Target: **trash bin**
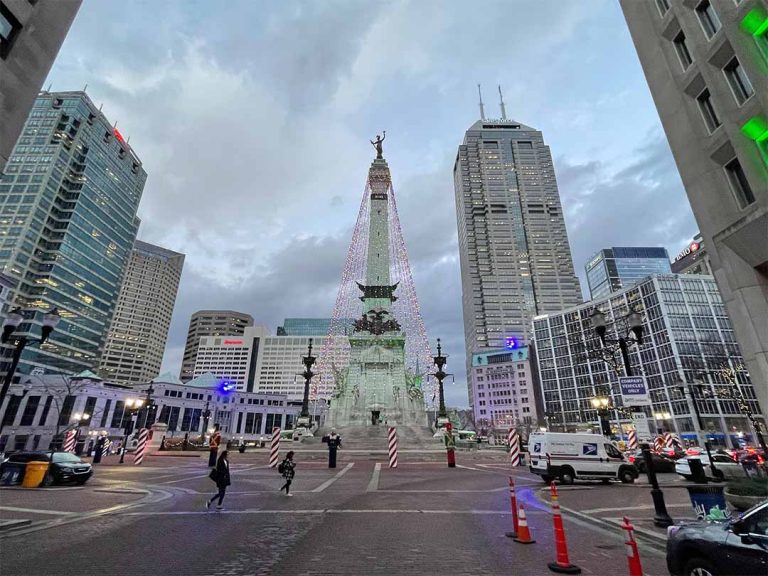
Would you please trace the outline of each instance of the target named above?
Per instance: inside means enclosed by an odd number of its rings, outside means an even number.
[[[26,464],[22,463],[7,462],[2,465],[2,472],[0,475],[0,484],[7,486],[19,484],[21,483],[25,472]]]
[[[26,471],[23,479],[22,486],[29,488],[36,488],[41,485],[48,470],[49,464],[47,461],[31,461],[26,464]]]
[[[246,446],[245,444],[241,444],[238,449],[239,453],[244,454],[246,450]]]
[[[708,482],[704,468],[704,467],[700,459],[696,458],[689,458],[688,461],[692,479],[697,484],[705,484]]]
[[[690,485],[686,486],[695,512],[700,519],[711,513],[710,512],[713,508],[717,507],[721,510],[726,511],[726,504],[722,485]]]

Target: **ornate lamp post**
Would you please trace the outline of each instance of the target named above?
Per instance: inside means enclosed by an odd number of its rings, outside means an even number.
[[[80,434],[80,428],[86,421],[87,423],[91,416],[89,413],[75,413],[71,416],[74,423],[75,433],[75,445],[76,447],[79,440]]]
[[[632,376],[633,374],[628,352],[630,346],[642,344],[643,327],[641,314],[636,310],[631,311],[624,319],[626,326],[626,332],[617,338],[606,338],[607,326],[606,315],[596,307],[591,316],[592,327],[599,338],[603,348],[607,348],[612,358],[617,348],[620,350],[626,376]],[[650,450],[648,443],[643,443],[641,447],[646,468],[648,480],[652,487],[651,492],[655,510],[654,524],[664,528],[674,523],[666,509],[663,493],[659,487]]]
[[[675,383],[685,397],[687,392],[690,397],[697,427],[697,436],[701,442],[701,435],[705,436],[703,441],[710,464],[711,469],[714,477],[718,478],[717,470],[711,454],[711,448],[710,443],[707,439],[705,429],[697,402],[692,384],[685,382],[679,378]]]
[[[133,430],[133,416],[136,415],[144,404],[144,400],[140,399],[128,398],[125,402],[125,411],[127,411],[129,416],[127,420],[124,421],[124,439],[119,463],[124,463],[125,453],[126,454],[129,437]]]
[[[0,393],[0,406],[1,408],[6,397],[16,371],[24,348],[29,344],[37,343],[40,344],[44,343],[61,320],[58,310],[55,307],[45,314],[43,318],[42,333],[39,341],[29,341],[26,336],[13,337],[13,334],[23,322],[25,318],[22,309],[18,307],[10,311],[3,324],[0,338],[0,342],[5,344],[10,342],[14,347],[11,364],[5,376]],[[0,421],[0,435],[2,432],[2,424]]]
[[[303,356],[302,359],[305,369],[302,374],[305,380],[304,387],[302,406],[300,415],[297,421],[297,428],[304,428],[302,435],[307,436],[312,436],[311,429],[312,422],[310,417],[309,408],[309,399],[311,379],[315,375],[311,369],[316,361],[316,357],[312,355],[312,344],[313,340],[311,337],[309,340],[307,356]]]
[[[208,427],[211,414],[209,407],[209,400],[207,400],[203,411],[201,415],[203,420],[203,426],[201,436],[201,444],[204,444],[205,441],[205,437],[208,432]]]
[[[660,421],[662,425],[659,427],[657,427],[657,433],[662,433],[666,431],[664,423],[671,418],[671,414],[667,411],[656,411],[658,412],[653,412],[653,416],[655,421]]]
[[[610,402],[610,399],[604,396],[597,396],[590,399],[591,404],[598,414],[601,432],[605,437],[610,437],[611,433],[610,424],[608,418]]]
[[[439,406],[436,425],[437,428],[444,427],[449,421],[445,404],[444,393],[444,389],[443,380],[450,374],[444,373],[443,368],[447,362],[447,356],[443,355],[442,356],[441,341],[438,337],[437,342],[437,356],[433,357],[434,363],[437,367],[437,371],[432,375],[438,380],[439,392]]]

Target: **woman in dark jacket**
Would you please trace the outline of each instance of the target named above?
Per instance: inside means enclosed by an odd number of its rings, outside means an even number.
[[[228,457],[228,451],[224,450],[219,457],[215,469],[210,476],[216,483],[218,491],[211,499],[206,502],[206,509],[209,509],[214,500],[218,498],[217,510],[223,509],[222,505],[227,486],[231,485]]]

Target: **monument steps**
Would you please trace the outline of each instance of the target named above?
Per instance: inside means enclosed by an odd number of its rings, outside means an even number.
[[[353,450],[369,450],[373,451],[386,450],[388,446],[388,426],[383,425],[375,426],[371,425],[362,427],[354,426],[340,427],[334,429],[342,438],[342,449]],[[442,440],[433,438],[433,433],[429,427],[413,425],[397,426],[398,448],[407,450],[422,449],[436,449],[443,446]],[[322,437],[330,432],[330,428],[326,428],[315,433],[315,437],[310,439],[312,444],[319,443]]]

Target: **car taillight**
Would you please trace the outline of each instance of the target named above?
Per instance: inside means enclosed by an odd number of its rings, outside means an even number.
[[[631,455],[628,458],[628,459],[630,463],[634,463],[635,461],[635,456]]]

